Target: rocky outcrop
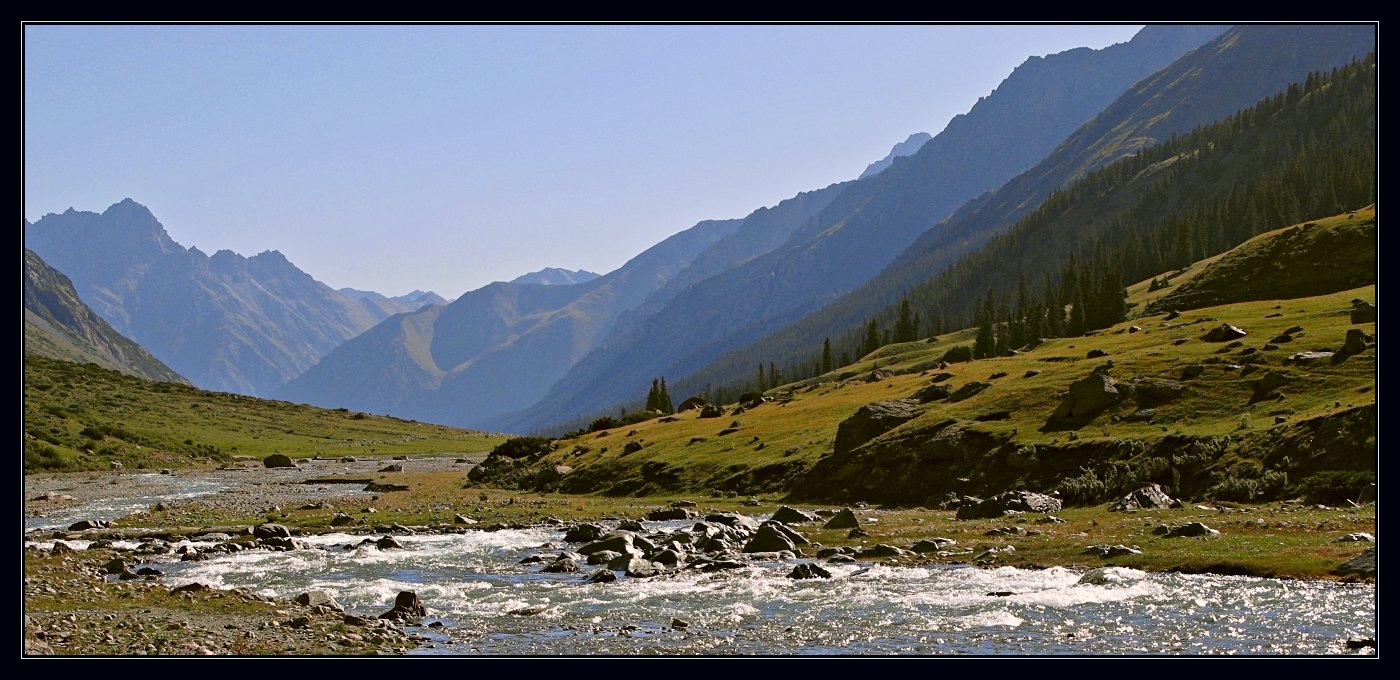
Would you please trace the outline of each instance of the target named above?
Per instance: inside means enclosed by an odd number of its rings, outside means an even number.
[[[974,504],[964,505],[959,508],[956,515],[957,519],[975,519],[1000,517],[1012,512],[1031,512],[1048,513],[1057,512],[1062,509],[1062,501],[1052,496],[1022,490],[1006,492]]]
[[[1112,364],[1103,364],[1095,368],[1088,377],[1071,384],[1067,395],[1051,416],[1051,421],[1063,421],[1089,418],[1118,403],[1123,396],[1117,386],[1117,382],[1108,374]]]
[[[1377,549],[1372,547],[1338,567],[1333,573],[1343,576],[1352,575],[1366,577],[1373,579],[1377,578],[1376,559]]]
[[[870,440],[916,417],[919,413],[916,402],[909,400],[894,400],[871,403],[861,407],[851,416],[838,425],[834,448],[838,454],[850,451]]]
[[[1247,336],[1247,331],[1227,323],[1224,323],[1219,326],[1206,333],[1201,339],[1208,342],[1226,342],[1238,339]]]
[[[1350,320],[1352,324],[1372,323],[1377,321],[1377,310],[1376,305],[1361,299],[1354,299],[1351,301],[1352,307],[1350,314]]]
[[[1181,507],[1181,502],[1171,498],[1161,489],[1160,485],[1154,483],[1143,487],[1110,504],[1108,511],[1115,512],[1134,511],[1142,509],[1156,509],[1177,508]]]
[[[966,384],[956,390],[949,395],[948,400],[951,403],[956,403],[970,398],[991,387],[992,383],[974,381]]]

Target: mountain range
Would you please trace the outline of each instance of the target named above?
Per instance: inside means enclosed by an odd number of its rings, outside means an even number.
[[[913,134],[853,180],[798,194],[739,219],[707,220],[663,240],[609,274],[548,268],[468,292],[453,301],[420,291],[397,297],[321,284],[273,250],[248,258],[224,250],[212,255],[174,243],[148,210],[128,198],[99,214],[71,210],[25,224],[25,244],[72,279],[72,288],[113,330],[146,346],[155,358],[202,387],[463,426],[519,432],[553,429],[636,406],[652,380],[665,376],[677,398],[746,382],[756,366],[810,365],[828,338],[844,352],[872,316],[889,321],[891,308],[1031,216],[1054,208],[1061,191],[1101,170],[1238,112],[1318,72],[1336,68],[1375,50],[1375,27],[1365,25],[1151,25],[1126,43],[1030,58],[938,135]],[[919,291],[926,328],[954,306]],[[1060,220],[1054,238],[1075,239],[1072,220]]]
[[[68,275],[81,299],[120,333],[136,341],[172,369],[205,389],[265,396],[321,359],[327,352],[392,315],[422,306],[424,295],[414,301],[392,300],[377,294],[354,296],[337,292],[296,267],[277,251],[267,251],[250,258],[223,249],[211,255],[176,244],[147,208],[128,198],[98,213],[70,209],[61,214],[49,213],[34,223],[24,222],[25,244],[56,269]]]

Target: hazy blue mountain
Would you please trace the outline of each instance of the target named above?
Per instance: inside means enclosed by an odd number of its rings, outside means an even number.
[[[351,299],[358,300],[369,300],[379,303],[387,303],[387,308],[393,309],[393,313],[399,313],[409,311],[415,311],[424,306],[432,304],[445,304],[447,300],[435,292],[416,290],[401,296],[389,297],[374,291],[357,290],[349,287],[337,289],[337,292]]]
[[[70,209],[62,214],[49,214],[24,228],[26,245],[60,271],[67,273],[82,300],[119,332],[143,345],[157,358],[202,388],[264,396],[315,363],[331,349],[403,308],[400,303],[368,296],[357,300],[337,292],[294,266],[280,252],[268,251],[250,258],[225,250],[212,255],[176,244],[147,208],[128,198],[99,214]]]
[[[509,283],[522,284],[555,285],[571,285],[591,281],[600,277],[597,273],[584,270],[573,271],[560,268],[545,268],[538,271],[525,274],[514,279]]]
[[[464,294],[453,302],[394,317],[337,348],[315,366],[277,392],[278,398],[331,407],[343,407],[449,424],[474,423],[531,404],[599,341],[623,311],[635,307],[714,243],[737,230],[741,220],[704,221],[657,244],[607,275],[574,286],[498,282]]]
[[[1098,50],[1080,48],[1049,56],[1029,58],[992,92],[908,157],[894,157],[886,170],[847,185],[819,212],[794,230],[782,246],[687,287],[656,312],[633,325],[627,338],[612,338],[581,361],[535,406],[490,424],[493,428],[524,431],[615,409],[619,402],[638,400],[655,376],[688,376],[721,356],[799,320],[873,277],[923,233],[970,199],[999,186],[1042,159],[1079,126],[1099,112],[1133,84],[1224,31],[1226,26],[1151,26],[1130,41]]]
[[[894,146],[886,157],[869,165],[857,179],[864,179],[883,171],[891,165],[895,158],[913,155],[928,141],[933,137],[925,132],[919,132],[911,135],[904,141]]]
[[[717,383],[747,376],[755,355],[782,364],[818,350],[825,337],[836,340],[898,300],[906,292],[977,249],[1039,206],[1051,193],[1092,171],[1155,143],[1225,117],[1305,79],[1309,72],[1331,70],[1376,48],[1373,26],[1320,25],[1306,26],[1247,25],[1234,28],[1128,89],[1102,112],[1079,128],[1041,162],[1001,187],[967,203],[943,223],[923,234],[882,272],[866,284],[803,319],[696,372],[689,383],[673,380],[675,385]]]
[[[54,269],[30,249],[25,247],[23,297],[24,321],[24,352],[81,363],[92,363],[130,375],[157,381],[190,384],[187,380],[152,356],[145,348],[121,334],[83,303],[68,277]]]

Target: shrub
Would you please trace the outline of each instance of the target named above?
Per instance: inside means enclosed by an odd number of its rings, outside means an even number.
[[[1374,492],[1369,490],[1376,481],[1375,471],[1326,471],[1313,474],[1299,482],[1298,489],[1309,503],[1340,504],[1349,500],[1358,501],[1364,497],[1368,500],[1374,499]]]
[[[508,458],[516,459],[545,454],[552,450],[552,440],[542,437],[519,437],[509,439],[495,447],[490,453]]]
[[[973,351],[971,347],[963,345],[959,345],[948,349],[943,356],[942,360],[951,363],[958,363],[971,361],[973,358]]]

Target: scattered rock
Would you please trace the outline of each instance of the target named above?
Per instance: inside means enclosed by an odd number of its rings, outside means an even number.
[[[575,573],[579,571],[579,565],[572,559],[568,558],[564,558],[555,561],[541,569],[545,573]]]
[[[700,418],[713,418],[722,417],[725,413],[723,408],[719,406],[710,404],[706,404],[701,407],[699,415]]]
[[[263,464],[265,468],[297,468],[298,466],[294,463],[290,457],[284,454],[275,453],[263,458]]]
[[[914,393],[911,398],[922,404],[946,399],[952,394],[953,390],[952,385],[942,384],[933,384],[925,387]]]
[[[1181,503],[1171,498],[1164,493],[1159,485],[1154,483],[1140,488],[1108,506],[1108,511],[1113,512],[1135,511],[1142,509],[1156,509],[1177,508],[1181,507]]]
[[[402,591],[397,595],[393,609],[382,614],[377,618],[385,620],[394,620],[408,622],[415,622],[427,615],[427,610],[416,593],[412,591]]]
[[[321,607],[343,613],[344,608],[326,591],[316,590],[302,593],[294,598],[296,602],[304,606],[311,607]]]
[[[819,578],[828,579],[832,577],[831,573],[818,565],[810,563],[803,563],[795,566],[787,576],[789,579],[810,579]]]
[[[111,527],[111,522],[104,520],[82,520],[69,526],[67,530],[74,531],[83,531],[95,529],[103,529]]]
[[[1051,420],[1064,420],[1090,417],[1117,403],[1123,396],[1117,388],[1117,383],[1109,374],[1110,364],[1102,364],[1094,369],[1087,377],[1071,384],[1067,395],[1052,414]]]
[[[252,532],[253,538],[262,539],[280,537],[287,538],[291,537],[291,532],[286,526],[274,523],[266,523],[253,527]]]
[[[75,549],[66,543],[55,540],[51,549],[50,553],[54,555],[69,554],[76,553]]]
[[[1377,318],[1377,312],[1376,305],[1361,299],[1354,299],[1351,301],[1352,307],[1350,314],[1350,321],[1354,324],[1369,323],[1376,322]]]
[[[770,518],[771,521],[779,522],[785,524],[796,524],[816,521],[820,518],[814,514],[783,505]]]
[[[949,403],[956,403],[970,398],[978,394],[992,386],[991,383],[974,381],[966,384],[952,393],[948,398]]]
[[[1334,542],[1374,542],[1375,538],[1370,533],[1358,532],[1344,535],[1335,540]]]
[[[948,538],[935,538],[918,541],[911,546],[910,550],[915,553],[932,553],[944,550],[951,546],[956,545],[956,541]]]
[[[477,523],[477,521],[461,514],[454,514],[453,520],[454,524],[468,525]]]
[[[402,472],[404,467],[400,464],[390,464],[378,470],[378,472],[382,473],[395,472]]]
[[[613,571],[606,569],[602,569],[593,573],[588,580],[589,583],[607,583],[614,582],[618,579],[616,575]]]
[[[1194,522],[1170,528],[1169,528],[1163,536],[1167,538],[1180,537],[1189,537],[1219,535],[1219,531],[1211,528],[1200,522]]]
[[[330,521],[330,526],[337,527],[356,523],[354,517],[343,512],[337,512]]]
[[[1101,357],[1108,356],[1107,352],[1100,349],[1092,349],[1087,352],[1086,357],[1088,359],[1100,358]]]
[[[571,527],[567,530],[563,540],[567,542],[586,542],[598,540],[605,532],[604,527],[598,524],[592,523],[583,523]]]
[[[1020,490],[1006,492],[985,500],[959,507],[956,515],[957,519],[973,519],[1002,517],[1010,511],[1049,513],[1062,510],[1062,502],[1053,496]]]
[[[624,445],[623,450],[624,454],[630,454],[642,450],[643,446],[640,442],[634,441],[629,441]]]
[[[851,508],[846,508],[833,515],[823,526],[824,529],[847,529],[859,527],[859,521]]]
[[[1329,361],[1333,358],[1335,352],[1327,351],[1307,351],[1291,354],[1286,358],[1285,363],[1292,363],[1301,366],[1306,366]]]
[[[1083,554],[1091,554],[1106,558],[1128,555],[1142,554],[1142,550],[1135,546],[1130,547],[1119,544],[1114,545],[1092,545],[1087,547]]]
[[[646,519],[650,521],[684,520],[694,518],[698,515],[689,509],[681,507],[670,508],[653,510],[647,514]]]
[[[1042,371],[1033,369],[1026,371],[1023,377],[1026,378],[1030,378],[1039,375]]]
[[[683,630],[687,629],[690,625],[690,623],[684,620],[677,618],[672,618],[670,625],[672,629],[679,630]]]
[[[375,541],[374,545],[381,550],[388,549],[402,549],[404,546],[391,536],[384,536]]]
[[[918,416],[917,403],[911,400],[893,400],[872,403],[861,407],[857,412],[839,424],[835,438],[834,449],[838,454],[850,451],[870,440]]]
[[[1365,350],[1370,344],[1374,342],[1374,337],[1359,329],[1354,328],[1347,331],[1344,344],[1340,351],[1342,354],[1349,355],[1357,354]]]
[[[1206,333],[1201,339],[1208,342],[1226,342],[1236,340],[1246,336],[1247,332],[1237,327],[1227,323],[1224,323],[1219,326]]]
[[[859,527],[857,527],[850,530],[847,535],[847,539],[869,537],[870,533]]]
[[[1356,575],[1373,579],[1377,577],[1376,562],[1377,548],[1371,547],[1356,557],[1349,560],[1337,568],[1334,572],[1338,575]]]

